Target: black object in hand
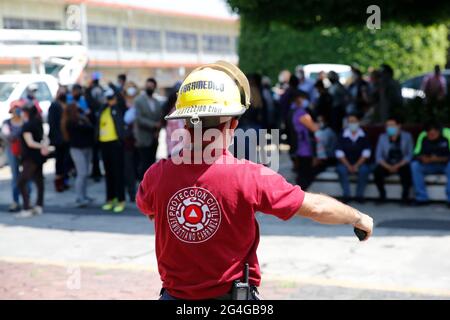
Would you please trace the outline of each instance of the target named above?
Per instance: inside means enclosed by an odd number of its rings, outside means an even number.
[[[354,227],[354,232],[360,241],[363,241],[367,236],[367,232],[358,228]]]

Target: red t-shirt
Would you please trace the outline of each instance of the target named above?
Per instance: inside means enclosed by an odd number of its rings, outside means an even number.
[[[172,296],[183,299],[207,299],[223,295],[230,291],[233,281],[237,279],[243,279],[244,264],[248,263],[250,267],[250,283],[259,287],[261,276],[256,252],[259,242],[259,227],[254,213],[258,211],[274,215],[284,220],[291,218],[301,206],[304,198],[304,193],[299,186],[290,185],[282,176],[263,166],[244,160],[238,160],[225,150],[223,154],[212,164],[176,164],[169,160],[162,160],[154,164],[146,173],[140,185],[136,201],[139,208],[145,215],[154,215],[155,221],[156,254],[160,276],[164,287]]]

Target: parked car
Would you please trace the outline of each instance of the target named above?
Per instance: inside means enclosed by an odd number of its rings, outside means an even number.
[[[339,75],[341,84],[347,84],[351,77],[351,66],[347,65],[339,64],[310,64],[302,66],[305,73],[305,77],[315,81],[318,77],[319,73],[323,71],[327,73],[331,71],[335,72]]]
[[[20,99],[26,96],[27,88],[33,84],[37,87],[36,97],[43,112],[44,119],[46,118],[48,110],[52,100],[55,98],[58,87],[58,82],[56,78],[50,75],[42,74],[11,74],[7,75],[0,75],[0,123],[9,118],[10,117],[9,112],[10,104],[12,101]]]

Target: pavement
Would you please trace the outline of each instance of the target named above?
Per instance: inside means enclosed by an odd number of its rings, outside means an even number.
[[[258,252],[263,278],[260,293],[264,299],[450,299],[450,210],[440,203],[418,208],[389,203],[381,206],[369,202],[356,205],[360,210],[373,216],[376,226],[373,238],[369,242],[360,243],[349,226],[325,226],[297,216],[286,223],[272,216],[257,213],[257,218],[260,224],[261,240]],[[96,200],[89,208],[75,208],[73,189],[57,194],[52,186],[54,161],[48,161],[45,166],[46,181],[45,210],[44,215],[28,219],[15,219],[6,209],[10,199],[10,179],[8,167],[0,169],[0,299],[157,299],[161,283],[158,275],[154,247],[154,229],[152,223],[138,212],[134,204],[129,203],[125,212],[120,214],[101,212],[100,207],[104,199],[104,182],[89,182],[89,194]],[[280,171],[290,182],[294,179],[289,158],[282,152]]]

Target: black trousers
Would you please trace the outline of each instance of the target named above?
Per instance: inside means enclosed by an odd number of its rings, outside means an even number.
[[[57,176],[60,176],[65,178],[73,165],[69,152],[69,145],[64,143],[64,144],[59,145],[55,146],[55,172]]]
[[[314,177],[314,175],[312,163],[313,158],[311,157],[301,157],[297,156],[295,159],[295,165],[297,173],[296,183],[304,190],[306,191],[313,181]]]
[[[106,192],[106,200],[110,201],[116,198],[119,202],[125,201],[124,164],[124,148],[122,143],[118,141],[113,141],[111,142],[100,142],[100,148],[103,160],[105,172]]]
[[[137,172],[137,152],[135,148],[129,149],[126,148],[124,152],[125,181],[125,185],[130,201],[133,202],[135,201],[136,192]]]
[[[158,144],[156,140],[151,146],[147,147],[138,147],[139,160],[138,173],[138,178],[141,182],[143,178],[145,173],[150,166],[156,161],[156,155]]]
[[[21,193],[23,200],[23,210],[30,210],[30,190],[28,182],[30,181],[34,181],[36,185],[37,189],[37,200],[36,205],[42,207],[44,198],[44,187],[43,166],[30,159],[24,159],[22,163],[22,171],[20,175],[18,180],[17,185]]]
[[[411,185],[411,175],[410,166],[411,165],[407,164],[399,168],[398,173],[399,174],[402,187],[402,199],[407,200],[409,196],[409,192]],[[375,183],[377,187],[381,198],[383,198],[386,196],[385,185],[385,177],[386,177],[392,174],[381,165],[377,165],[374,171],[374,177]]]
[[[100,159],[99,155],[100,151],[99,144],[97,143],[95,143],[92,151],[93,152],[92,157],[92,168],[91,177],[98,178],[96,177],[101,177],[102,174],[100,168]]]

